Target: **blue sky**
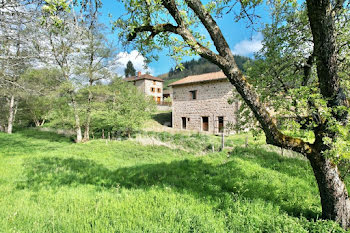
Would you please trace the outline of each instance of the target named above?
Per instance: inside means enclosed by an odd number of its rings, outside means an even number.
[[[247,21],[243,20],[235,23],[233,14],[229,14],[216,20],[222,30],[224,35],[232,50],[236,54],[252,57],[254,52],[261,48],[261,40],[263,39],[261,34],[251,28],[247,28]],[[120,66],[117,70],[118,74],[123,74],[123,71],[128,60],[131,60],[137,70],[146,71],[143,66],[144,62],[144,58],[137,51],[132,48],[128,48],[129,50],[125,52],[125,49],[118,45],[118,37],[116,33],[112,34],[107,37],[114,40],[118,48],[118,59]],[[116,0],[103,0],[103,5],[101,11],[101,20],[109,29],[111,28],[110,19],[107,15],[111,14],[115,19],[125,13],[123,4]],[[170,68],[175,66],[177,64],[167,55],[165,50],[159,54],[159,60],[151,62],[148,70],[155,76],[168,72]],[[261,18],[255,28],[256,29],[261,28],[261,25],[268,20],[268,11],[262,7],[256,13],[261,16]],[[191,58],[186,58],[185,60],[193,59]]]

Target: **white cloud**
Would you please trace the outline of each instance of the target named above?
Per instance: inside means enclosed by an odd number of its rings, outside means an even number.
[[[234,46],[233,53],[239,55],[247,56],[251,55],[255,52],[259,51],[263,47],[262,45],[262,41],[263,37],[261,33],[258,33],[252,37],[252,40],[243,40],[238,43]]]
[[[117,54],[116,59],[116,65],[115,72],[120,76],[124,76],[124,69],[125,69],[128,62],[129,61],[131,61],[136,71],[136,72],[140,71],[143,73],[149,72],[152,74],[153,74],[153,70],[150,68],[145,68],[145,62],[146,60],[138,51],[134,50],[129,53],[127,52],[121,52]]]

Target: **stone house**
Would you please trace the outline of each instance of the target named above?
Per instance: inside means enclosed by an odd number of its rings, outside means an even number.
[[[233,100],[233,86],[231,85],[222,71],[218,72],[189,76],[170,84],[173,90],[172,123],[174,129],[185,129],[197,131],[204,131],[216,134],[222,132],[228,123],[235,124],[236,120],[235,113],[239,107],[239,102],[236,101],[231,104],[227,103],[229,99]]]
[[[138,87],[140,91],[142,91],[145,95],[152,96],[154,100],[158,103],[161,103],[163,100],[163,80],[159,78],[152,76],[148,74],[140,74],[142,73],[138,71],[137,76],[133,76],[125,78],[124,80],[128,82],[132,82],[134,85]]]

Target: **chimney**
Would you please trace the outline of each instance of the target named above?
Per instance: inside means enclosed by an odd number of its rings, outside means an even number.
[[[138,71],[137,74],[138,77],[142,76],[141,75],[141,71]]]

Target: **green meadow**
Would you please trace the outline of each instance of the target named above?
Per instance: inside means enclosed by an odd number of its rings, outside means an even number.
[[[146,145],[134,140],[109,141],[103,140],[95,140],[82,144],[75,144],[68,138],[49,132],[43,132],[32,130],[22,130],[10,135],[0,133],[0,232],[239,232],[342,232],[341,228],[334,222],[320,220],[321,208],[317,187],[311,168],[306,160],[297,155],[279,154],[279,150],[271,150],[260,141],[251,141],[248,147],[244,147],[245,135],[237,135],[226,139],[231,148],[220,152],[210,150],[212,143],[220,143],[220,138],[213,138],[202,136],[172,136],[166,134],[154,135],[165,145]],[[166,143],[180,146],[171,148]],[[186,149],[195,147],[197,151]]]

